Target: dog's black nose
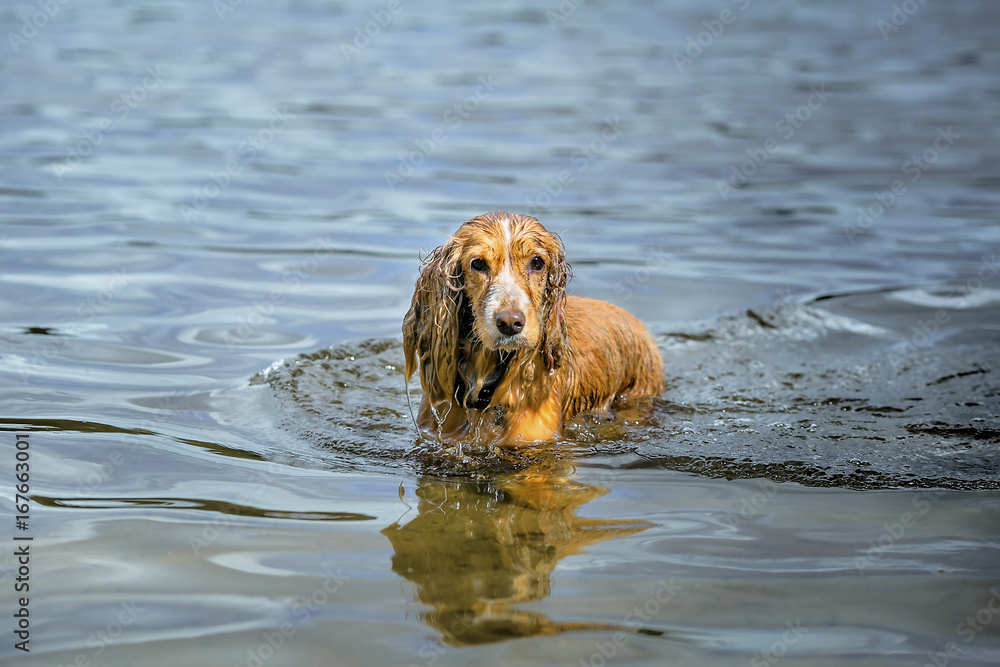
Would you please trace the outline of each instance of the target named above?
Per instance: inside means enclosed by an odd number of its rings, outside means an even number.
[[[508,309],[500,312],[496,315],[495,324],[499,332],[505,336],[512,336],[520,333],[524,326],[525,322],[525,317],[523,313],[516,309]]]

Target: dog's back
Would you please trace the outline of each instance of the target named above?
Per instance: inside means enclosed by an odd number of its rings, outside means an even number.
[[[564,418],[568,419],[581,412],[593,410],[599,412],[608,410],[616,398],[638,398],[660,395],[665,389],[663,362],[656,344],[640,321],[622,308],[601,300],[572,296],[567,298],[565,309],[568,328],[567,385],[563,403]]]

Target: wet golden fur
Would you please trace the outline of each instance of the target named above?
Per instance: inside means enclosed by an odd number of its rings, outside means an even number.
[[[583,411],[608,412],[616,399],[656,396],[664,390],[663,364],[657,346],[640,321],[608,302],[565,295],[571,273],[561,241],[532,217],[499,212],[476,217],[462,225],[450,240],[436,249],[425,259],[403,327],[406,380],[419,368],[423,396],[417,417],[418,426],[429,436],[450,439],[472,438],[507,443],[550,440],[560,435],[564,421]],[[519,333],[507,335],[500,331],[496,313],[518,313]]]

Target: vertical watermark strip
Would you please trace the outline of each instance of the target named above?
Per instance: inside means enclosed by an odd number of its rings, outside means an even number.
[[[14,526],[17,532],[13,538],[17,570],[13,585],[15,605],[16,610],[14,614],[15,624],[13,631],[15,639],[14,648],[25,653],[30,652],[30,573],[31,543],[33,537],[30,533],[30,441],[28,433],[16,433],[14,458],[15,468],[15,509]]]

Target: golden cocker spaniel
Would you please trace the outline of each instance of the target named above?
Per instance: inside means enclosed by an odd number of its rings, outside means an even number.
[[[607,412],[616,400],[660,395],[665,388],[664,367],[656,344],[639,320],[620,308],[604,301],[566,295],[565,289],[571,274],[561,241],[534,218],[500,211],[471,219],[425,259],[403,325],[406,382],[419,367],[423,394],[416,423],[427,436],[451,440],[472,438],[505,444],[551,440],[560,435],[564,421],[583,411]]]

